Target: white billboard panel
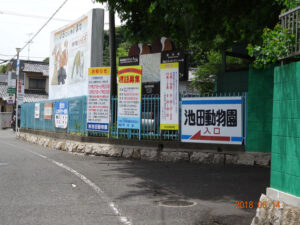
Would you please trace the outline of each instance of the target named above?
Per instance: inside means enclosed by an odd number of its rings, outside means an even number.
[[[242,129],[243,129],[242,110],[242,97],[210,97],[208,98],[182,98],[182,104],[181,125],[182,129],[181,140],[183,142],[206,143],[233,144],[242,144],[243,140]]]
[[[72,97],[86,95],[88,94],[88,68],[93,67],[98,67],[102,65],[103,47],[104,9],[93,9],[75,21],[51,33],[50,52],[49,79],[49,99],[55,99]]]

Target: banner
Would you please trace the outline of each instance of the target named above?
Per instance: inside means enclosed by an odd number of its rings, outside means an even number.
[[[18,86],[17,89],[18,94],[17,92],[17,97],[18,105],[19,105],[23,104],[24,100],[24,82],[23,80],[19,80]]]
[[[72,97],[86,95],[88,94],[88,68],[93,67],[101,66],[103,59],[103,37],[104,15],[104,9],[93,9],[73,22],[52,32],[50,39],[50,49],[49,72],[49,99],[55,99]]]
[[[179,63],[177,62],[175,63],[171,63],[161,64],[160,69],[160,80],[161,78],[160,85],[160,130],[179,130],[179,71],[178,73],[179,67]]]
[[[181,141],[184,142],[209,143],[228,144],[242,144],[242,131],[243,127],[242,118],[242,97],[211,97],[207,98],[183,98],[182,103],[181,126],[182,130]]]
[[[40,103],[35,103],[35,109],[34,118],[36,118],[36,119],[40,117]]]
[[[118,119],[117,124],[118,128],[135,129],[140,129],[141,123],[141,93],[142,71],[142,66],[130,66],[128,67],[119,67],[118,76]]]
[[[88,87],[87,118],[87,130],[109,132],[110,105],[110,84],[111,74],[110,67],[106,67],[102,68],[90,68],[88,73],[89,77]]]
[[[45,103],[44,106],[44,119],[51,120],[52,118],[53,104],[51,103]]]
[[[60,102],[55,102],[55,127],[58,128],[66,129],[68,124],[68,102],[66,101],[58,101]]]

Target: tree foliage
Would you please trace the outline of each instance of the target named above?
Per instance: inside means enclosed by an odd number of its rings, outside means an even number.
[[[279,59],[277,58],[282,58],[290,54],[291,45],[292,47],[295,42],[295,37],[287,29],[283,29],[278,23],[273,29],[265,28],[262,37],[262,45],[255,45],[249,44],[248,49],[249,55],[255,58],[255,60],[253,64],[255,68],[263,68],[270,64],[274,63]]]
[[[120,26],[122,27],[116,27],[115,32],[116,41],[117,55],[117,64],[118,62],[118,58],[120,57],[127,56],[128,54],[129,49],[131,45],[131,43],[130,42],[126,40],[125,34],[124,27]],[[108,66],[110,65],[110,61],[109,42],[109,33],[106,29],[106,31],[104,31],[104,41],[103,60],[103,66]]]
[[[7,67],[8,69],[8,64],[3,64],[5,65],[0,65],[0,73],[6,73]]]
[[[231,0],[226,1],[214,0],[132,0],[125,1],[113,0],[96,0],[99,2],[108,2],[111,8],[118,12],[121,19],[125,24],[126,37],[133,42],[141,42],[150,43],[159,37],[164,36],[168,37],[174,40],[176,45],[184,49],[188,46],[190,42],[197,43],[201,43],[203,49],[209,49],[214,47],[218,49],[224,49],[231,47],[232,43],[237,42],[246,44],[250,42],[255,42],[261,34],[265,26],[274,26],[278,19],[278,15],[282,8],[281,3],[271,0],[253,0],[249,1]]]
[[[214,92],[216,76],[221,73],[222,61],[222,55],[220,51],[211,50],[207,53],[207,57],[205,60],[201,60],[199,65],[196,70],[194,74],[194,78],[192,81],[192,86],[196,89],[202,94],[207,94],[212,93]],[[248,62],[247,60],[229,56],[226,56],[226,66],[227,70],[239,70],[244,69],[248,67]]]

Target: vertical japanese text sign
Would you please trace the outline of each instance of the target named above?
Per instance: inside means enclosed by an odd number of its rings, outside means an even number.
[[[53,119],[52,118],[53,104],[52,102],[47,102],[49,103],[44,103],[44,119],[49,120]]]
[[[175,63],[165,63],[160,65],[160,130],[179,130],[179,63],[177,62]]]
[[[140,129],[141,123],[140,124],[141,118],[141,93],[142,71],[142,66],[127,66],[125,67],[119,67],[118,76],[118,113],[117,126],[119,130],[119,128],[132,129]]]
[[[242,131],[243,127],[242,118],[242,97],[211,97],[207,98],[182,98],[182,103],[181,124],[182,130],[181,141],[186,142],[209,143],[236,144],[242,144]]]
[[[88,75],[88,91],[87,114],[87,130],[96,131],[109,132],[110,105],[110,79],[111,72],[110,67],[105,67],[101,68],[89,68]]]
[[[68,121],[68,102],[66,101],[58,101],[60,102],[55,102],[55,126],[56,128],[60,128],[67,129]]]
[[[40,103],[35,103],[35,111],[34,118],[39,118],[40,116]]]

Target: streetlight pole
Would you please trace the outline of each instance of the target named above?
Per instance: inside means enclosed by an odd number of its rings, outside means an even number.
[[[19,80],[19,74],[20,64],[19,55],[21,48],[16,48],[17,54],[17,58],[16,73],[17,78],[16,93],[16,125],[15,123],[16,129],[16,136],[18,133],[18,96]]]

